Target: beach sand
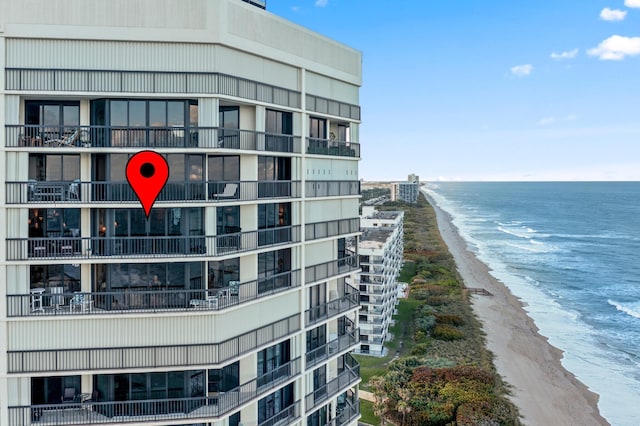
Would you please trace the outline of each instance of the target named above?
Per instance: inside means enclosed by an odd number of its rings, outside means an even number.
[[[491,275],[487,266],[476,258],[467,248],[466,242],[461,238],[449,214],[439,208],[431,198],[427,197],[435,210],[440,233],[454,258],[459,272],[467,287],[475,287],[487,289],[493,296],[473,295],[471,299],[474,311],[482,323],[486,336],[488,348],[495,356],[494,362],[498,372],[510,386],[512,394],[510,398],[519,409],[525,425],[606,425],[610,424],[599,414],[597,406],[598,395],[592,392],[561,365],[562,352],[548,343],[547,339],[538,333],[538,329],[523,308],[523,304],[500,282]]]

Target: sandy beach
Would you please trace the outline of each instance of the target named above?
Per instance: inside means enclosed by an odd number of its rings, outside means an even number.
[[[454,258],[461,276],[466,286],[484,288],[494,296],[473,295],[472,300],[473,309],[483,325],[489,350],[495,355],[495,364],[498,372],[511,387],[512,392],[511,399],[519,408],[524,424],[531,426],[538,425],[606,425],[610,424],[599,414],[597,406],[598,395],[592,392],[561,365],[562,352],[548,343],[547,339],[538,333],[538,329],[523,309],[523,304],[500,282],[493,278],[486,265],[479,261],[473,253],[468,250],[465,241],[461,238],[447,213],[442,210],[428,197],[429,201],[436,211],[438,226],[442,237]]]

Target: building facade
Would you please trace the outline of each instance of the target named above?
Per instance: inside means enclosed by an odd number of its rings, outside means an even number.
[[[357,255],[345,242],[359,237],[358,186],[361,53],[264,11],[265,1],[215,0],[74,0],[17,2],[0,0],[0,209],[0,424],[8,426],[87,424],[216,425],[356,425],[359,417],[359,367],[349,353],[359,344],[358,291],[345,278],[359,269]],[[146,148],[162,154],[169,164],[169,179],[147,219],[123,171],[130,156]]]
[[[419,190],[419,183],[414,181],[415,182],[399,182],[394,184],[391,191],[391,201],[401,201],[409,203],[416,203],[418,198]]]
[[[377,211],[372,207],[364,205],[361,218],[362,233],[359,243],[358,252],[362,271],[358,274],[357,285],[360,291],[360,309],[359,313],[360,341],[359,353],[384,356],[384,342],[389,339],[389,328],[393,323],[393,317],[398,300],[398,284],[397,279],[403,263],[403,225],[404,211]]]

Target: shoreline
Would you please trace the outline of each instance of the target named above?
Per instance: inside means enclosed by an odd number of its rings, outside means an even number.
[[[437,225],[440,235],[454,259],[458,271],[466,286],[484,288],[494,296],[474,295],[470,298],[473,311],[481,322],[486,336],[487,348],[493,353],[496,370],[505,381],[511,393],[508,397],[518,407],[524,425],[578,424],[583,425],[610,425],[599,413],[597,404],[599,396],[591,391],[560,363],[564,353],[548,343],[548,339],[540,334],[538,328],[523,308],[523,304],[506,286],[491,275],[489,268],[470,251],[448,213],[440,208],[426,192],[421,191],[436,213]]]

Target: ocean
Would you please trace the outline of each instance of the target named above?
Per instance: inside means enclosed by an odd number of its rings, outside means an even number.
[[[599,396],[599,412],[613,425],[639,425],[640,417],[640,182],[590,182],[534,183],[530,182],[470,183],[429,183],[425,189],[438,205],[452,216],[454,223],[471,251],[492,270],[492,274],[504,284],[527,305],[525,309],[552,345],[564,351],[563,366]]]

